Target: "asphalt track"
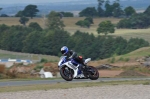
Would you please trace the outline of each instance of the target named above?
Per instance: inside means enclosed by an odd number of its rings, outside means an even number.
[[[11,86],[21,86],[28,85],[43,84],[47,84],[62,83],[76,83],[80,82],[78,83],[83,82],[98,82],[113,81],[124,81],[139,80],[150,80],[150,78],[100,78],[97,80],[83,79],[75,79],[72,81],[65,81],[64,79],[60,79],[48,80],[36,80],[22,81],[14,81],[0,82],[0,87]]]

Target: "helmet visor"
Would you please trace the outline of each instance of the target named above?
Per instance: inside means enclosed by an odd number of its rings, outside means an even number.
[[[63,54],[67,51],[64,50],[62,50],[61,53]]]

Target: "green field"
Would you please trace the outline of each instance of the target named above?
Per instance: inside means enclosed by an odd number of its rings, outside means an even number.
[[[150,47],[144,47],[139,49],[138,49],[134,51],[124,55],[120,55],[123,57],[129,57],[133,58],[146,56],[150,56]]]
[[[150,56],[150,47],[144,47],[139,49],[138,49],[127,54],[122,55],[118,56],[113,56],[117,59],[121,58],[121,57],[125,59],[126,58],[135,59],[133,60],[144,57],[145,56]]]

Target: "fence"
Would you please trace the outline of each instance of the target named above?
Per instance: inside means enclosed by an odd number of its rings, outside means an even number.
[[[15,52],[3,50],[0,50],[0,59],[16,59],[27,60],[31,60],[33,63],[38,62],[43,58],[46,59],[50,61],[58,61],[59,59],[60,58],[56,56],[46,55],[37,54],[27,53]]]
[[[31,60],[27,60],[15,59],[0,59],[0,62],[11,62],[24,63],[32,63],[32,61]]]

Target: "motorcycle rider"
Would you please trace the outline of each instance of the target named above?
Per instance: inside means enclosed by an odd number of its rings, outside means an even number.
[[[80,70],[83,70],[81,69],[85,67],[84,61],[82,57],[83,56],[78,56],[77,53],[72,50],[69,50],[67,46],[63,46],[61,49],[61,53],[65,56],[66,56],[68,60],[73,59],[77,62],[78,62],[80,66],[79,67]]]

